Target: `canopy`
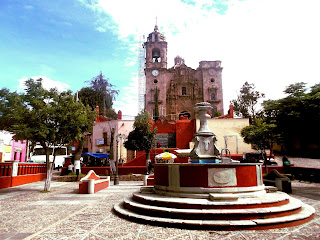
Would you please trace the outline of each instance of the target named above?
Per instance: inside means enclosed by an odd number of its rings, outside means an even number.
[[[164,152],[155,156],[156,159],[169,160],[177,158],[177,156],[171,153],[167,152]]]
[[[103,153],[91,153],[87,152],[82,154],[82,155],[93,156],[91,157],[100,158],[109,158],[109,154]]]

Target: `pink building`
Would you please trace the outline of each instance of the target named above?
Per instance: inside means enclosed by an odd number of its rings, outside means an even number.
[[[26,161],[27,145],[27,141],[25,140],[22,141],[18,140],[19,141],[12,140],[11,143],[11,160],[16,160],[20,162],[24,162]]]

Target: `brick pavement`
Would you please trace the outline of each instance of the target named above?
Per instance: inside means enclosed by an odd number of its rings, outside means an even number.
[[[265,230],[245,231],[224,231],[192,230],[162,227],[146,225],[128,221],[115,215],[112,210],[114,204],[121,201],[126,196],[130,195],[142,186],[142,182],[122,182],[116,186],[111,186],[93,195],[77,195],[78,183],[72,182],[52,182],[52,192],[46,193],[40,193],[44,185],[44,181],[11,188],[0,190],[0,239],[221,239],[291,239],[320,239],[320,202],[319,183],[313,183],[293,181],[293,191],[291,195],[314,207],[316,211],[315,219],[301,226],[286,228]]]

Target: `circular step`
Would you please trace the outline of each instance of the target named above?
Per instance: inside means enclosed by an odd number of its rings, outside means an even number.
[[[231,219],[227,220],[210,220],[188,219],[184,219],[161,217],[149,216],[134,212],[129,209],[125,208],[125,204],[122,202],[114,205],[114,209],[116,213],[123,217],[129,218],[131,220],[139,222],[148,224],[182,228],[205,229],[231,230],[250,229],[258,230],[274,228],[289,227],[299,225],[309,221],[314,217],[314,208],[306,204],[302,204],[300,212],[292,214],[288,216],[277,217],[273,218],[265,218],[249,220],[233,220],[231,214]]]
[[[224,220],[232,219],[243,220],[265,218],[273,218],[277,217],[290,215],[294,213],[298,213],[301,209],[302,203],[300,200],[294,199],[290,199],[289,203],[284,205],[266,208],[237,209],[189,209],[191,208],[182,209],[172,208],[170,203],[165,207],[147,205],[134,201],[132,197],[124,199],[125,208],[140,214],[157,217],[175,218],[186,219],[196,219],[205,220],[212,219],[219,220],[217,219]]]
[[[236,200],[217,200],[213,201],[208,199],[200,199],[188,198],[170,197],[166,196],[158,195],[154,193],[134,193],[132,197],[133,197],[134,201],[139,202],[146,205],[165,207],[169,206],[173,208],[194,209],[241,209],[260,208],[280,206],[289,203],[289,197],[286,193],[278,192],[273,193],[269,193],[259,197],[251,198],[239,198]]]

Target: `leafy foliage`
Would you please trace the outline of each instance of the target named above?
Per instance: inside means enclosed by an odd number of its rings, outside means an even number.
[[[18,140],[29,140],[34,143],[39,142],[46,152],[46,160],[48,172],[50,170],[49,165],[49,154],[48,147],[51,145],[69,144],[73,141],[81,141],[84,137],[83,133],[92,128],[95,114],[89,107],[85,107],[81,102],[76,101],[71,91],[62,92],[60,93],[55,89],[45,90],[42,85],[42,79],[35,80],[30,79],[25,82],[26,88],[24,94],[12,93],[6,89],[2,89],[0,93],[2,114],[1,119],[1,129],[9,131],[15,134],[14,138]]]
[[[234,107],[235,114],[240,117],[246,118],[250,118],[250,123],[253,123],[256,116],[258,112],[256,108],[256,106],[260,98],[262,98],[266,95],[257,91],[255,91],[255,87],[254,84],[250,84],[246,81],[240,90],[240,93],[237,98],[237,99],[231,101],[231,103]]]
[[[263,105],[266,115],[276,123],[276,132],[281,135],[284,144],[287,151],[291,152],[291,154],[296,154],[308,156],[318,155],[320,143],[319,139],[320,131],[319,125],[320,119],[320,84],[313,85],[310,92],[306,92],[305,83],[296,83],[288,86],[284,92],[289,95],[283,99],[275,100],[269,100],[264,102]]]
[[[135,119],[134,125],[134,130],[130,132],[128,136],[128,140],[124,143],[125,146],[128,150],[149,151],[152,147],[154,143],[155,133],[156,135],[156,129],[152,130],[151,129],[151,122],[150,124],[151,119],[149,114],[146,110],[137,115]]]
[[[90,80],[90,86],[82,88],[78,93],[81,101],[86,105],[89,105],[93,110],[97,106],[99,106],[99,110],[100,114],[115,119],[117,118],[117,115],[113,109],[112,110],[113,101],[118,93],[118,90],[113,89],[115,86],[109,83],[109,79],[105,77],[101,72],[99,75],[95,77]]]
[[[276,125],[271,123],[266,122],[261,119],[256,119],[254,125],[251,125],[246,127],[241,130],[241,135],[244,139],[244,143],[252,144],[256,150],[259,150],[272,149],[274,143],[279,141],[279,135],[277,135],[275,131]]]
[[[159,118],[159,106],[158,101],[159,101],[158,99],[159,91],[157,87],[156,86],[155,101],[155,114],[154,119],[156,122]]]

